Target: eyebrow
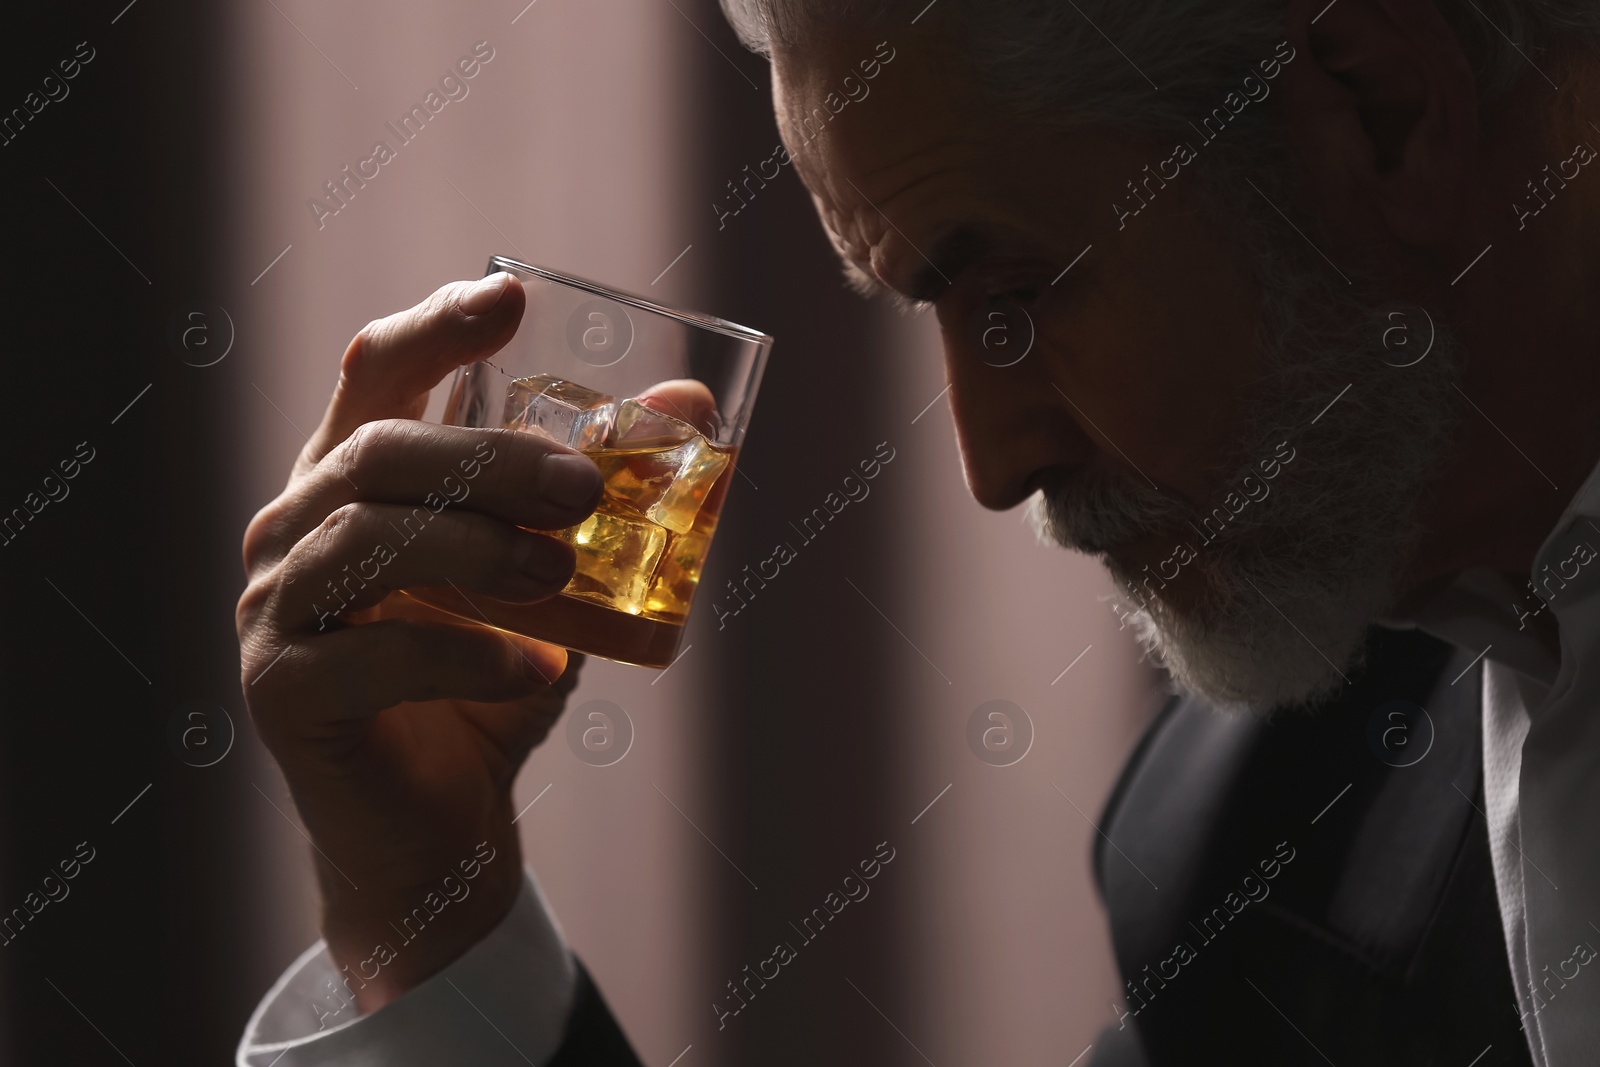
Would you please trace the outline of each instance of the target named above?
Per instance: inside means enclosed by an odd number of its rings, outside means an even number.
[[[844,259],[844,273],[851,288],[865,297],[885,296],[903,310],[919,308],[934,301],[969,265],[992,251],[998,243],[991,234],[968,224],[956,224],[941,232],[929,245],[926,252],[911,244],[912,249],[922,261],[906,283],[905,293],[884,283],[849,259]],[[910,240],[901,235],[909,246]]]

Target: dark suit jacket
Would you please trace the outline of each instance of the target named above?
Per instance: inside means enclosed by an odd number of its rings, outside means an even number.
[[[1373,630],[1366,669],[1317,714],[1285,713],[1270,722],[1221,716],[1192,698],[1173,699],[1143,736],[1105,806],[1093,859],[1125,988],[1123,1001],[1107,1014],[1125,1013],[1094,1044],[1092,1067],[1190,1067],[1194,1065],[1356,1067],[1524,1067],[1531,1064],[1518,1019],[1493,883],[1481,789],[1480,664],[1463,673],[1472,656],[1422,634]],[[581,965],[578,999],[567,1037],[550,1067],[637,1067],[639,1062]],[[1425,707],[1432,728],[1409,721],[1403,745],[1386,710],[1397,699]]]
[[[1173,699],[1142,739],[1105,806],[1093,859],[1106,907],[1128,1012],[1096,1042],[1092,1067],[1164,1067],[1175,1064],[1501,1067],[1531,1064],[1518,1016],[1491,869],[1481,784],[1481,663],[1466,669],[1473,656],[1417,632],[1371,631],[1366,669],[1316,714],[1282,713],[1270,723],[1219,716],[1192,698]],[[1405,707],[1394,700],[1424,707],[1434,735],[1425,751],[1426,722],[1405,726],[1409,739],[1383,732],[1405,721],[1388,713]]]
[[[585,968],[579,961],[577,994],[566,1038],[547,1067],[641,1067],[641,1063],[630,1046]]]

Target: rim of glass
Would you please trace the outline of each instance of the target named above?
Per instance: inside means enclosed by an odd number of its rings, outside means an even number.
[[[559,284],[585,291],[656,314],[668,317],[688,324],[767,347],[773,342],[773,336],[725,319],[686,309],[679,309],[660,304],[642,296],[615,289],[597,282],[551,269],[526,263],[504,255],[493,255],[490,260],[490,273],[503,269],[514,269],[528,272]]]

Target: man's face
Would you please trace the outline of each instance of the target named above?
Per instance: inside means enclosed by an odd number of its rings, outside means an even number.
[[[1386,601],[1438,434],[1387,447],[1380,408],[1350,402],[1318,457],[1285,460],[1280,443],[1350,380],[1348,335],[1372,310],[1347,293],[1322,299],[1309,319],[1287,308],[1320,288],[1306,248],[1283,245],[1274,267],[1294,278],[1263,287],[1234,221],[1215,209],[1195,173],[1147,181],[1172,144],[1091,125],[1063,133],[1022,117],[986,98],[952,44],[924,36],[898,42],[844,30],[773,61],[779,128],[831,239],[857,284],[930,304],[938,317],[958,439],[969,489],[983,506],[1004,510],[1031,498],[1039,528],[1067,546],[1100,554],[1134,603],[1141,633],[1185,685],[1227,705],[1265,708],[1322,695],[1337,683],[1373,612]],[[1403,399],[1440,416],[1443,404],[1432,394]],[[864,80],[861,60],[880,59],[875,78]],[[1294,458],[1305,452],[1304,440],[1286,446]],[[1148,204],[1132,217],[1112,209]],[[1407,474],[1373,475],[1374,464]]]
[[[1010,509],[1055,478],[1086,469],[1112,469],[1200,504],[1216,489],[1216,467],[1231,460],[1248,381],[1261,373],[1252,293],[1237,255],[1196,212],[1189,186],[1174,183],[1120,233],[1109,205],[1128,198],[1125,182],[1171,151],[1146,140],[1095,132],[1053,134],[988,107],[954,56],[933,53],[931,39],[901,45],[868,86],[870,94],[840,111],[808,142],[807,118],[852,73],[859,59],[873,57],[877,39],[845,35],[802,57],[778,57],[779,124],[828,233],[852,274],[934,306],[940,326],[953,410],[970,492],[985,508]],[[1167,551],[1169,544],[1117,545],[1130,558]],[[1029,323],[1037,335],[1027,356],[1005,367],[1024,342]]]

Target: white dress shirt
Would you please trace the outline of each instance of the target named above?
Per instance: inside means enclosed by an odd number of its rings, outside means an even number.
[[[1576,1067],[1595,1064],[1600,1051],[1600,467],[1595,466],[1534,557],[1531,573],[1538,592],[1489,571],[1466,572],[1413,616],[1417,627],[1475,652],[1484,651],[1483,696],[1484,797],[1492,861],[1517,1006],[1536,1067]],[[1559,631],[1559,657],[1535,633],[1549,623],[1552,615]]]
[[[523,886],[511,911],[485,938],[444,969],[370,1015],[359,1014],[321,940],[302,954],[274,984],[252,1015],[236,1053],[236,1067],[437,1067],[441,1064],[469,1064],[473,1067],[520,1067],[548,1062],[563,1040],[576,989],[576,967],[559,926],[531,872],[525,872]]]

